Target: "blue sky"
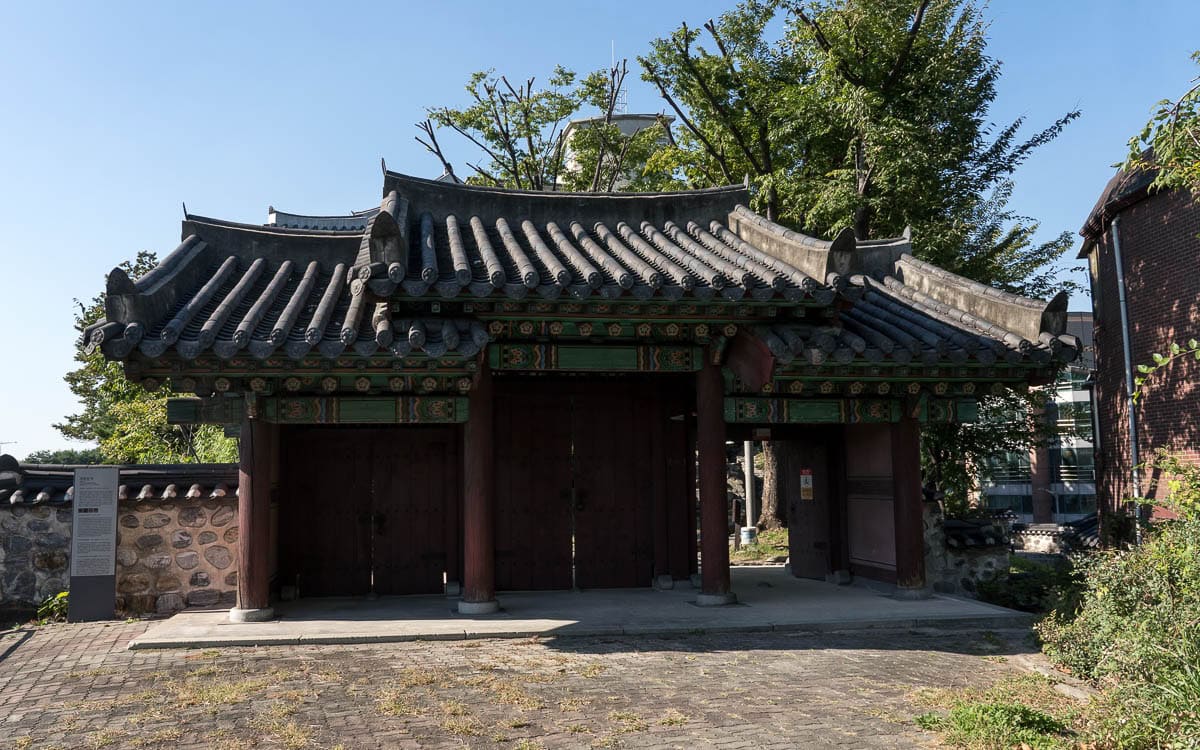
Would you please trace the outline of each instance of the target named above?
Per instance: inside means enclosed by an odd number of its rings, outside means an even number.
[[[165,254],[178,243],[182,201],[195,213],[248,222],[265,222],[267,204],[296,212],[334,213],[371,206],[378,201],[380,156],[391,169],[436,177],[439,165],[412,140],[425,106],[462,102],[464,82],[472,71],[493,67],[516,78],[545,77],[557,62],[581,72],[609,65],[610,46],[631,59],[684,20],[695,26],[732,5],[732,1],[632,2],[411,2],[320,5],[313,3],[18,3],[0,2],[0,351],[0,442],[0,451],[22,456],[41,448],[74,447],[50,426],[77,407],[60,376],[73,366],[72,298],[89,299],[102,289],[106,270],[146,248]],[[1013,208],[1042,222],[1042,238],[1078,228],[1155,101],[1181,93],[1196,72],[1188,57],[1199,44],[1200,5],[1191,0],[996,0],[986,13],[992,19],[990,52],[1005,64],[992,117],[999,124],[1025,115],[1031,132],[1076,106],[1084,116],[1018,172]],[[663,107],[650,88],[630,74],[629,111],[657,111]],[[1088,308],[1081,296],[1072,307]]]

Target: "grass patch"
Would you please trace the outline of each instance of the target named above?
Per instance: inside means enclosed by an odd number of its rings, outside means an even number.
[[[629,733],[645,731],[649,726],[645,719],[633,712],[629,711],[611,711],[608,716],[609,720],[615,722],[619,725],[618,732],[623,733]]]
[[[597,662],[591,662],[578,670],[579,675],[585,678],[595,678],[604,672],[605,668],[603,665]]]
[[[771,562],[781,556],[786,558],[789,554],[788,529],[773,529],[759,532],[754,543],[740,546],[738,549],[730,548],[730,562],[750,563],[759,562]]]
[[[592,702],[586,699],[572,697],[563,699],[558,702],[558,706],[560,710],[565,712],[578,711],[587,706]]]
[[[923,689],[910,694],[909,700],[922,707],[939,709],[916,716],[915,723],[923,729],[938,732],[945,744],[971,750],[1005,750],[1016,747],[1027,747],[1031,750],[1051,750],[1071,748],[1075,745],[1073,726],[1079,716],[1078,704],[1054,690],[1052,681],[1040,675],[1021,675],[1004,679],[986,690],[974,689],[957,690],[941,689]]]
[[[670,709],[658,720],[658,724],[662,726],[682,726],[687,723],[689,717],[675,709]]]
[[[103,729],[89,735],[86,740],[86,746],[89,748],[102,748],[115,745],[119,742],[123,742],[129,738],[128,732],[112,729]]]
[[[167,744],[175,744],[182,736],[182,731],[178,728],[174,727],[170,727],[136,737],[130,738],[125,744],[125,746],[138,748],[151,747]]]
[[[415,708],[406,694],[402,691],[394,689],[385,689],[376,697],[376,703],[381,713],[390,716],[409,716],[415,712]]]
[[[1065,724],[1042,712],[1017,703],[966,703],[957,704],[945,715],[926,713],[917,717],[916,722],[922,729],[937,731],[943,735],[944,741],[953,746],[983,750],[1006,750],[1013,747],[1027,747],[1033,750],[1052,750],[1066,747],[1068,731]]]
[[[447,733],[458,736],[480,736],[482,728],[478,720],[471,716],[451,716],[441,721],[441,728]]]

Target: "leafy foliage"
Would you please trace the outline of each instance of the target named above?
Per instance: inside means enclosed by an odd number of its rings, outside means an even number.
[[[987,55],[987,25],[977,4],[961,0],[747,0],[699,30],[685,25],[655,42],[641,61],[644,79],[654,83],[682,125],[672,143],[651,157],[650,163],[674,170],[693,188],[735,182],[749,174],[754,207],[769,217],[816,236],[829,236],[850,225],[861,240],[897,236],[911,226],[915,255],[958,274],[1020,294],[1044,298],[1074,284],[1057,282],[1055,264],[1074,243],[1068,231],[1045,243],[1033,240],[1039,224],[1008,209],[1014,172],[1041,146],[1053,140],[1080,112],[1071,111],[1031,137],[1021,138],[1022,118],[998,128],[988,120],[1001,65]],[[1038,405],[1039,395],[1012,394],[983,400],[981,425],[946,425],[929,428],[923,435],[924,463],[936,485],[964,510],[976,459],[1010,450],[1025,451],[1045,440],[1049,429],[1029,415]],[[768,35],[781,21],[784,33],[775,40]]]
[[[224,437],[222,428],[211,425],[194,426],[170,425],[166,423],[166,401],[170,387],[165,383],[158,391],[150,392],[126,378],[121,363],[106,360],[100,351],[86,352],[79,346],[74,359],[80,366],[63,377],[84,408],[55,426],[65,436],[72,439],[98,442],[103,463],[223,462],[237,460],[236,441]],[[99,294],[86,305],[79,303],[80,311],[75,318],[76,329],[81,332],[104,315],[104,296]],[[142,251],[133,262],[123,263],[121,267],[133,277],[141,276],[157,265],[155,254]]]
[[[1080,563],[1085,585],[1082,604],[1076,613],[1053,613],[1036,626],[1048,656],[1073,674],[1106,684],[1105,709],[1098,712],[1100,735],[1119,747],[1167,747],[1169,738],[1200,736],[1200,589],[1200,517],[1162,523],[1140,547],[1101,553]]]
[[[1057,428],[1041,416],[1051,395],[1044,390],[1038,389],[1027,392],[1013,391],[982,397],[979,401],[979,416],[975,423],[926,424],[922,432],[922,465],[924,481],[942,493],[946,516],[958,518],[965,517],[981,512],[970,502],[977,488],[978,468],[989,457],[1006,453],[1027,453],[1033,447],[1043,445],[1057,434]]]
[[[1068,729],[1062,722],[1042,712],[1019,703],[999,702],[984,703],[965,701],[957,704],[944,716],[933,713],[922,714],[916,718],[917,725],[924,729],[944,732],[946,742],[956,747],[979,748],[983,750],[1007,750],[1014,747],[1048,750],[1065,746],[1063,740]]]
[[[626,133],[612,120],[627,70],[625,61],[607,71],[595,71],[579,80],[575,72],[558,65],[544,88],[538,88],[534,77],[515,87],[507,77],[490,70],[473,73],[466,86],[471,103],[462,109],[444,106],[427,109],[429,118],[418,126],[426,135],[416,139],[439,159],[447,173],[455,173],[436,138],[436,128],[449,128],[478,148],[485,158],[470,164],[474,173],[466,181],[473,184],[535,190],[611,191],[617,189],[632,191],[656,189],[671,181],[670,175],[643,169],[650,157],[668,137],[669,126],[665,118],[650,127]],[[575,119],[586,106],[601,113],[594,117]]]
[[[1182,188],[1190,190],[1193,195],[1200,195],[1200,77],[1197,77],[1190,88],[1177,100],[1162,100],[1156,106],[1151,118],[1140,133],[1129,141],[1130,152],[1126,162],[1126,169],[1142,166],[1152,166],[1158,170],[1153,185],[1162,188]],[[1194,61],[1200,65],[1200,50],[1191,54]]]
[[[1081,592],[1080,578],[1071,561],[1040,562],[1013,555],[1008,575],[989,581],[979,581],[977,592],[982,601],[1013,609],[1041,614],[1053,611],[1075,612]]]
[[[31,464],[86,465],[103,463],[103,456],[99,449],[95,448],[81,449],[41,450],[32,452],[25,457],[24,463]]]
[[[62,591],[48,597],[40,603],[37,609],[37,619],[39,624],[45,624],[53,622],[64,622],[67,617],[69,605],[69,591]]]

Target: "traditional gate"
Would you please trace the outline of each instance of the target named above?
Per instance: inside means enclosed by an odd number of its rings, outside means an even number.
[[[669,427],[671,400],[662,398],[659,386],[636,381],[515,379],[497,382],[496,415],[496,582],[499,589],[517,590],[632,587],[648,586],[656,573],[655,556],[661,554],[660,566],[666,573],[670,545],[686,547],[687,525],[678,522],[672,535],[671,520],[687,514],[686,431]],[[672,505],[681,506],[677,513],[669,512]]]
[[[305,427],[285,429],[282,436],[284,491],[280,511],[280,577],[282,585],[297,585],[303,596],[440,593],[446,579],[458,579],[458,517],[460,476],[457,433],[449,427],[399,427],[377,428]]]

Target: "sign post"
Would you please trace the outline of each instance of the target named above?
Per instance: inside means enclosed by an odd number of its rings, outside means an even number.
[[[88,466],[75,469],[72,522],[71,571],[68,620],[74,622],[113,619],[115,612],[115,570],[119,469],[113,466]]]

